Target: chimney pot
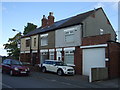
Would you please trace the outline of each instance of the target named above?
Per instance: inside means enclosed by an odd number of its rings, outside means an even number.
[[[53,16],[53,12],[49,12],[49,16]]]
[[[43,17],[44,18],[46,18],[44,14]]]

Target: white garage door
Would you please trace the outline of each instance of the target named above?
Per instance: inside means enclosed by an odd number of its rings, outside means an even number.
[[[105,67],[105,48],[94,48],[90,49],[83,49],[83,75],[89,76],[90,70],[92,67]]]

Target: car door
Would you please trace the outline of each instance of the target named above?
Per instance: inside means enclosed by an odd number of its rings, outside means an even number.
[[[11,60],[7,60],[6,68],[8,73],[10,72],[11,68]]]
[[[10,61],[11,60],[7,60],[5,65],[5,69],[8,74],[10,71],[10,66],[11,68]]]
[[[53,63],[54,62],[50,61],[49,60],[48,65],[47,67],[49,71],[54,71],[52,69]]]
[[[56,62],[52,62],[52,64],[50,66],[51,71],[53,72],[57,72],[57,69]]]
[[[2,64],[2,70],[6,72],[7,69],[6,68],[7,60],[4,60]]]
[[[50,61],[46,61],[45,66],[47,71],[50,71]]]

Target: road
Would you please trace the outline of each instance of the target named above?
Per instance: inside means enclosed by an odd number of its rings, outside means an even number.
[[[2,74],[2,87],[5,88],[102,88],[104,87],[100,85],[95,83],[90,83],[88,82],[86,77],[80,77],[79,75],[77,76],[78,75],[72,76],[59,76],[53,73],[46,73],[36,72],[32,72],[30,76],[11,76],[7,74]],[[110,86],[106,87],[108,88],[109,87],[110,89]]]

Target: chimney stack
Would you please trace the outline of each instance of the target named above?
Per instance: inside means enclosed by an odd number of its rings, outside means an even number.
[[[42,21],[42,26],[41,27],[43,28],[47,26],[49,26],[53,24],[54,24],[54,19],[55,19],[53,15],[53,12],[49,12],[48,20],[45,16],[44,14],[43,17],[41,21]]]
[[[42,28],[47,26],[48,21],[45,16],[44,14],[43,17],[41,21],[42,21]]]
[[[53,12],[49,12],[48,21],[48,26],[49,26],[53,24],[54,24],[54,19],[55,19],[53,15]]]

